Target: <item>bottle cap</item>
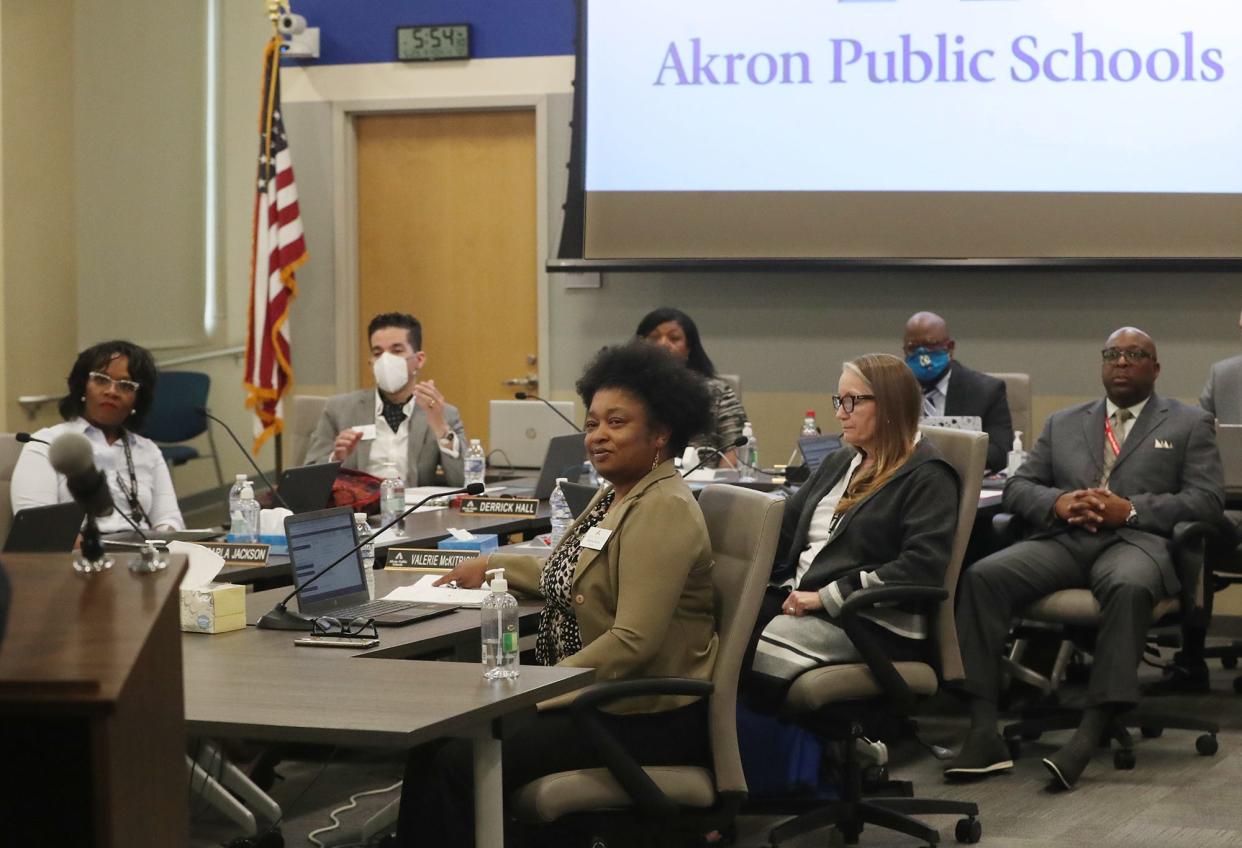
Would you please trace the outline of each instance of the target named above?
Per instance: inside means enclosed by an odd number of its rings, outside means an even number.
[[[244,473],[239,473],[235,475],[235,482],[239,483],[247,481],[247,475]]]
[[[356,524],[366,524],[368,518],[367,513],[363,512],[355,512],[353,515]]]
[[[490,587],[492,593],[502,593],[507,592],[507,581],[504,577],[504,568],[489,569],[486,573],[487,575],[497,575],[491,578]]]
[[[814,418],[815,416],[815,411],[813,410],[807,410],[805,414],[805,417],[809,417]]]

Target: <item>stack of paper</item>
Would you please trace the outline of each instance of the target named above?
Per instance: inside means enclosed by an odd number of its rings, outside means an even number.
[[[479,607],[491,591],[485,588],[475,589],[462,589],[445,586],[437,587],[433,585],[442,575],[429,574],[423,577],[415,584],[397,588],[384,597],[384,600],[396,600],[414,602]]]

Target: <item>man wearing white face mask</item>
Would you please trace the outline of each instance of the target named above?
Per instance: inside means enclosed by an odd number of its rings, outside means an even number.
[[[425,363],[420,322],[412,316],[404,313],[385,313],[374,317],[367,328],[376,387],[329,398],[305,454],[307,463],[338,461],[344,466],[384,477],[387,465],[394,465],[408,486],[433,484],[437,464],[443,468],[448,485],[460,486],[465,482],[462,453],[466,435],[457,407],[447,404],[432,380],[418,381],[418,371]]]

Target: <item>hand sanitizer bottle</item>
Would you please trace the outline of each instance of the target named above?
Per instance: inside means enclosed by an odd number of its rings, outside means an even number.
[[[487,571],[487,575],[492,575],[489,594],[481,606],[482,660],[485,678],[491,680],[509,679],[517,677],[519,672],[518,625],[518,607],[516,599],[508,593],[503,567]]]
[[[1022,435],[1022,431],[1015,431],[1012,448],[1007,457],[1007,465],[1005,470],[1006,476],[1013,476],[1026,460],[1026,453],[1023,449],[1021,439]]]

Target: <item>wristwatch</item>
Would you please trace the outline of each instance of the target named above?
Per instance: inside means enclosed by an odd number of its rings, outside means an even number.
[[[1138,515],[1135,507],[1131,504],[1130,510],[1126,518],[1125,523],[1128,526],[1132,526],[1136,524]]]

